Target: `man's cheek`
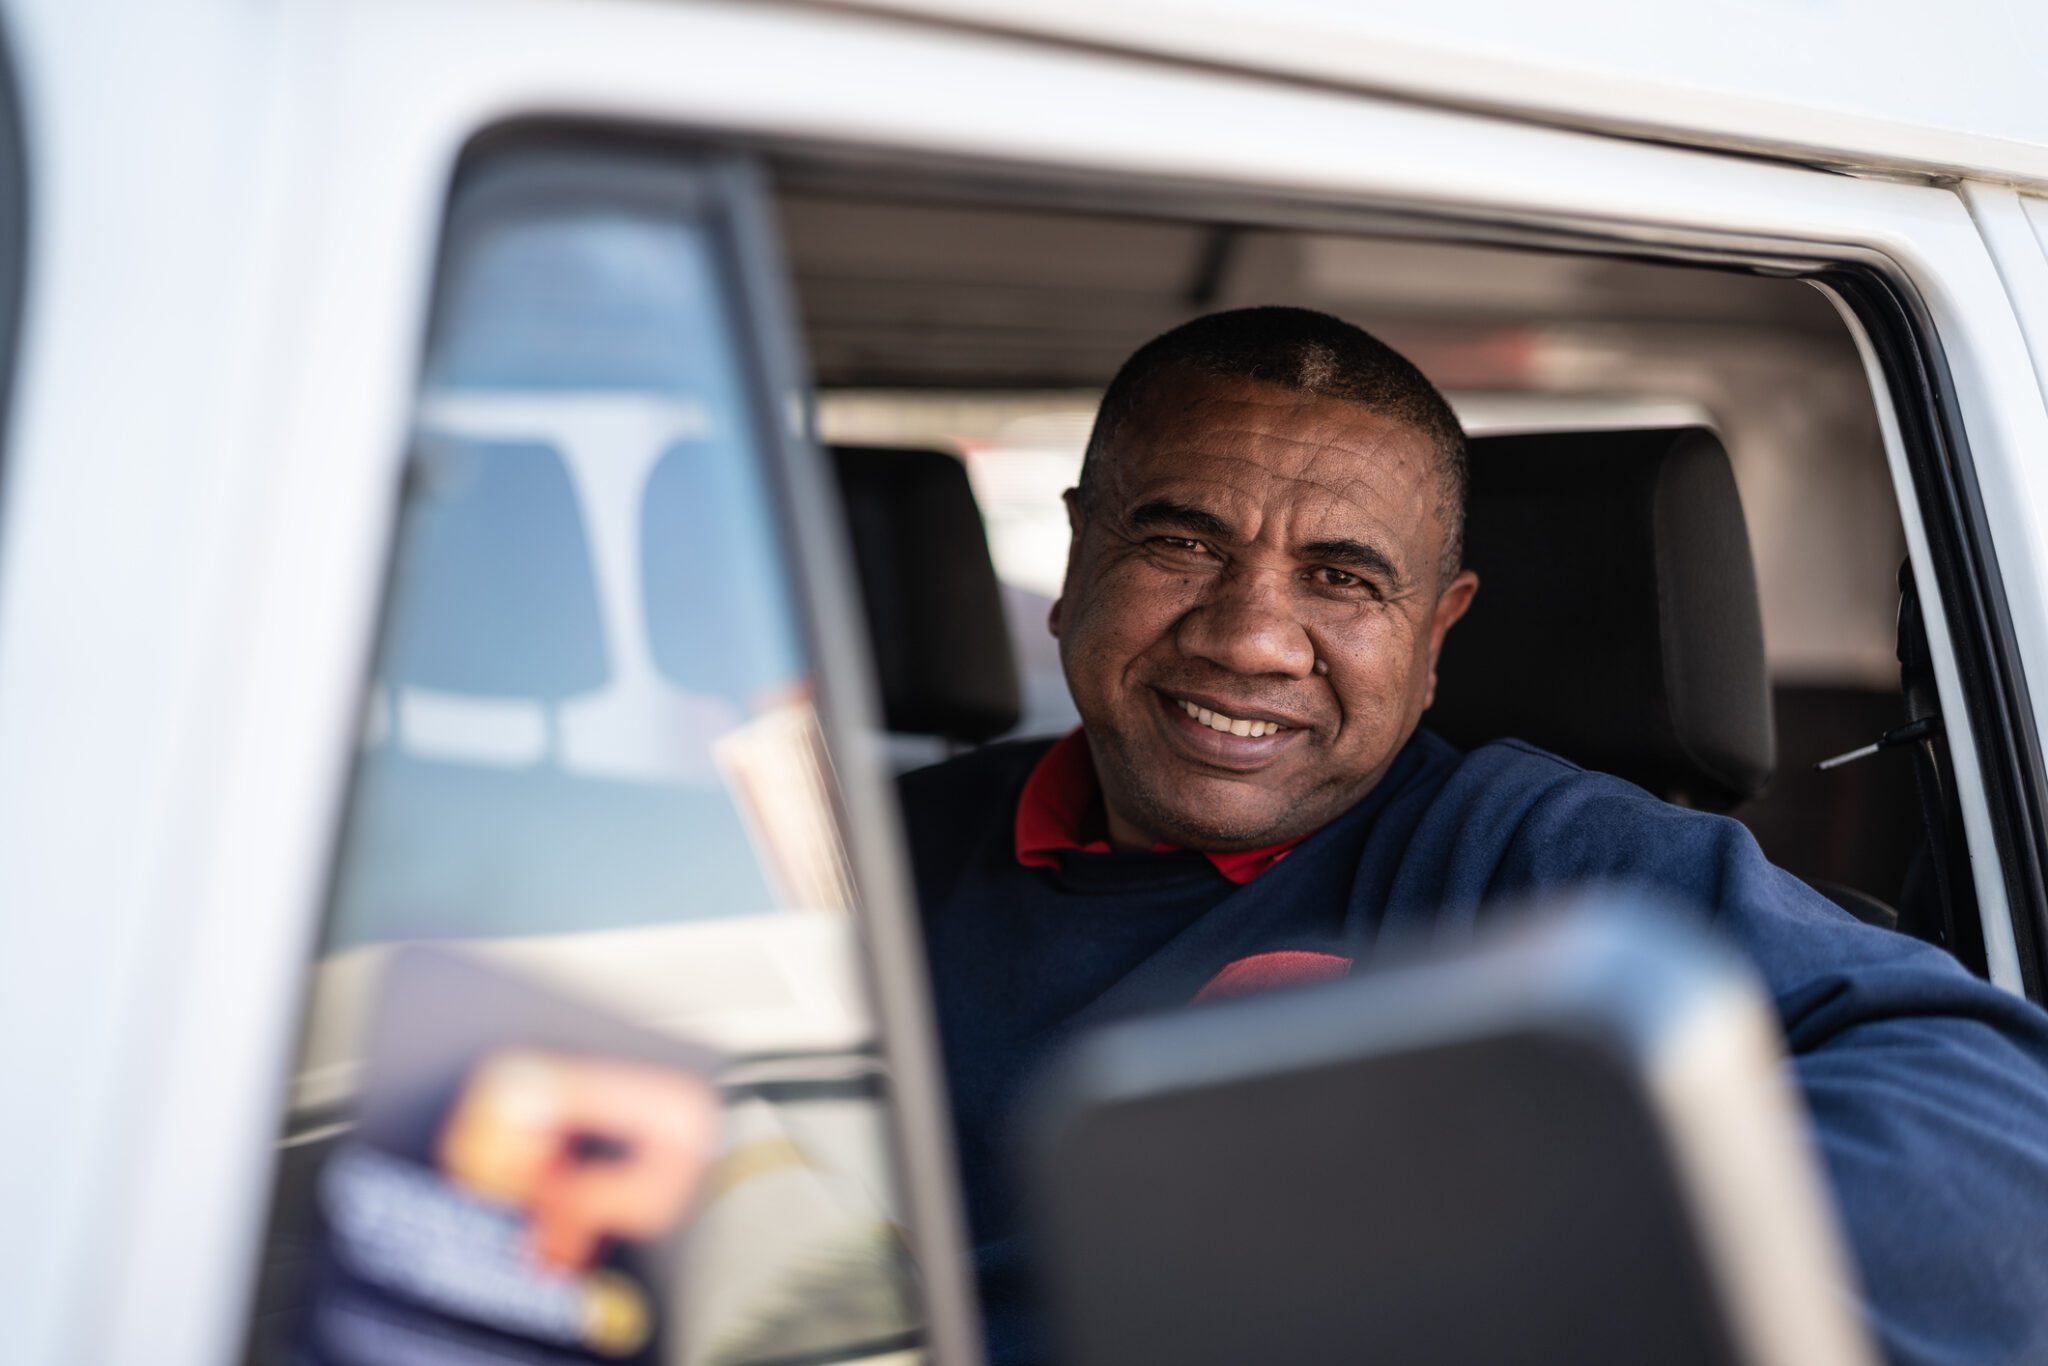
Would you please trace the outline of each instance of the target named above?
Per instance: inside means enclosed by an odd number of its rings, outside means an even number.
[[[1154,566],[1126,563],[1103,575],[1090,597],[1087,613],[1089,620],[1088,629],[1107,639],[1139,644],[1158,636],[1197,601],[1190,582],[1183,576],[1162,575]]]
[[[1331,663],[1330,682],[1344,716],[1345,729],[1357,737],[1378,727],[1399,723],[1426,688],[1430,669],[1427,650],[1415,649],[1396,632],[1389,637],[1346,642],[1342,648],[1318,652]]]
[[[1426,673],[1429,662],[1428,640],[1424,624],[1383,607],[1362,610],[1339,629],[1325,633],[1334,658],[1345,662],[1351,675],[1372,688],[1396,688],[1418,670]]]

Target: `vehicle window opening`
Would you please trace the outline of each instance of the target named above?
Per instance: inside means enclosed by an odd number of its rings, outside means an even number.
[[[1043,619],[1058,586],[1066,530],[1057,494],[1072,481],[1101,382],[1136,343],[1206,309],[1258,302],[1306,303],[1358,322],[1413,357],[1447,390],[1473,434],[1702,426],[1720,434],[1731,456],[1757,567],[1776,742],[1772,785],[1736,809],[1770,856],[1861,917],[1889,924],[1946,946],[1980,975],[1986,970],[1945,741],[1940,735],[1824,773],[1813,766],[1925,714],[1930,688],[1901,688],[1900,656],[1925,662],[1910,601],[1902,619],[1897,572],[1905,553],[1868,382],[1839,319],[1803,282],[1691,267],[1253,227],[859,196],[805,188],[800,177],[779,203],[819,387],[819,427],[844,472],[869,452],[919,447],[960,460],[980,508],[1020,675],[1016,736],[1053,733],[1075,723]],[[989,737],[892,726],[895,763],[904,770]],[[978,670],[995,656],[983,648],[964,667]]]

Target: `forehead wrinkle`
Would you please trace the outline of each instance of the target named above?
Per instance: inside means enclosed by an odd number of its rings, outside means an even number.
[[[1367,503],[1372,493],[1386,489],[1387,483],[1362,474],[1335,480],[1317,475],[1313,470],[1296,473],[1280,473],[1249,457],[1219,455],[1207,458],[1209,462],[1240,466],[1249,465],[1262,477],[1290,488],[1305,488],[1324,497],[1339,500],[1377,522]],[[1171,469],[1163,472],[1158,482],[1144,481],[1132,493],[1133,502],[1150,493],[1167,491],[1179,487],[1188,488],[1219,487],[1232,502],[1249,502],[1262,505],[1267,501],[1241,483],[1216,472]],[[1425,491],[1419,482],[1396,495],[1405,504]]]
[[[1182,412],[1219,406],[1244,407],[1292,414],[1339,405],[1356,413],[1364,413],[1381,420],[1392,420],[1376,406],[1357,399],[1342,398],[1278,379],[1202,384],[1196,395],[1182,404]]]
[[[1265,521],[1272,499],[1255,492],[1242,483],[1218,473],[1171,470],[1158,479],[1139,484],[1130,491],[1129,501],[1136,505],[1158,497],[1191,504],[1214,501],[1234,509],[1246,509],[1250,517],[1224,515],[1225,520],[1240,524],[1248,521],[1256,526]],[[1356,506],[1356,500],[1317,480],[1301,476],[1277,475],[1262,465],[1241,458],[1221,457],[1226,463],[1251,464],[1265,477],[1286,486],[1301,486],[1328,497],[1336,497]],[[1194,490],[1216,490],[1207,499],[1194,496]]]
[[[1436,465],[1426,454],[1407,449],[1400,430],[1377,432],[1366,442],[1342,436],[1301,437],[1255,429],[1204,426],[1199,438],[1174,440],[1170,436],[1147,445],[1133,462],[1128,455],[1120,463],[1164,463],[1171,466],[1197,462],[1249,464],[1274,478],[1304,480],[1317,466],[1333,463],[1328,457],[1369,463],[1388,480],[1424,484],[1432,477]],[[1253,454],[1216,449],[1215,436],[1240,438],[1222,445],[1241,445],[1285,458],[1287,469],[1276,469]],[[1361,471],[1350,476],[1351,483],[1383,483],[1372,473]],[[1333,490],[1338,486],[1333,481],[1318,480]]]
[[[1373,432],[1369,439],[1360,440],[1342,436],[1295,436],[1267,429],[1192,422],[1200,428],[1200,437],[1174,440],[1170,431],[1145,446],[1144,455],[1157,458],[1189,454],[1212,458],[1229,458],[1225,453],[1212,449],[1216,438],[1241,438],[1244,444],[1296,447],[1312,453],[1333,452],[1360,458],[1391,458],[1404,465],[1412,462],[1397,449],[1404,444],[1399,439],[1407,429],[1397,428]],[[1388,456],[1390,446],[1395,452]]]

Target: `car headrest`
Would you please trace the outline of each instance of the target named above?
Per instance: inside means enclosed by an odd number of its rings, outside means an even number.
[[[961,460],[938,450],[834,446],[830,452],[838,478],[877,669],[885,724],[893,732],[979,743],[1015,727],[1022,709],[1018,671],[980,515]]]
[[[1467,560],[1482,582],[1473,606],[1444,642],[1436,700],[1424,723],[1462,747],[1513,736],[1696,806],[1725,809],[1762,792],[1774,772],[1775,742],[1756,584],[1745,523],[1727,454],[1714,434],[1701,428],[1481,437],[1471,441]]]

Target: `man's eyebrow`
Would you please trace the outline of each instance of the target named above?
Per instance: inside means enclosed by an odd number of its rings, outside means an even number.
[[[1312,560],[1342,568],[1359,570],[1378,575],[1396,587],[1405,583],[1405,577],[1387,555],[1370,545],[1356,540],[1340,538],[1313,542],[1301,546],[1296,553],[1299,559]]]
[[[1233,534],[1230,524],[1217,514],[1168,499],[1154,499],[1139,505],[1126,515],[1125,523],[1132,530],[1162,527],[1191,532],[1201,536],[1226,540]]]

